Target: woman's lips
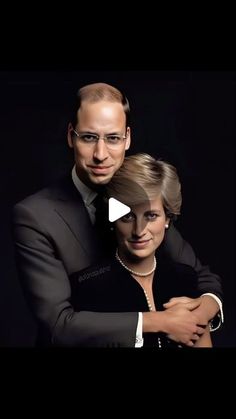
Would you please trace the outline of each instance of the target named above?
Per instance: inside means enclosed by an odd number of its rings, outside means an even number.
[[[146,240],[138,241],[131,241],[129,242],[132,248],[137,249],[145,248],[149,243],[150,241],[150,239]]]

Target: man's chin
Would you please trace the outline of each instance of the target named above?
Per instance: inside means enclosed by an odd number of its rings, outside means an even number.
[[[93,184],[99,185],[103,185],[108,184],[112,177],[111,175],[106,175],[108,176],[90,176],[90,182]]]

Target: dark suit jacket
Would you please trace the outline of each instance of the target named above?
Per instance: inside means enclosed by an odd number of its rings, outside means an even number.
[[[46,345],[79,346],[87,342],[91,346],[134,346],[138,313],[109,313],[75,312],[71,304],[71,290],[69,275],[97,262],[103,253],[102,248],[81,197],[74,185],[70,175],[51,187],[46,188],[18,203],[14,208],[13,221],[13,228],[16,252],[16,259],[20,278],[26,297],[39,326],[39,341]],[[167,233],[164,246],[172,259],[190,265],[197,271],[199,279],[199,288],[201,292],[213,292],[221,297],[221,287],[219,277],[209,272],[208,267],[202,267],[189,244],[185,242],[176,229],[172,225]]]

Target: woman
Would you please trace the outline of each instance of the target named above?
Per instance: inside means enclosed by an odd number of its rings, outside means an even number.
[[[162,252],[162,244],[166,230],[175,217],[180,214],[181,202],[181,187],[175,168],[167,163],[153,158],[146,154],[137,154],[126,158],[123,165],[113,177],[107,188],[108,197],[113,197],[130,207],[131,211],[114,223],[117,245],[113,258],[100,264],[73,275],[71,279],[73,299],[72,303],[76,310],[82,310],[102,312],[113,312],[136,311],[143,312],[143,322],[148,333],[144,333],[144,346],[158,347],[181,346],[172,339],[180,323],[185,321],[185,309],[179,306],[164,310],[163,306],[170,298],[184,295],[190,297],[195,298],[199,296],[197,289],[197,277],[194,270],[189,266],[173,262],[167,259]],[[194,347],[212,347],[211,340],[208,326],[203,332],[201,326],[194,336]],[[145,316],[145,312],[153,312],[157,321],[158,327],[154,330],[149,326],[150,316]]]

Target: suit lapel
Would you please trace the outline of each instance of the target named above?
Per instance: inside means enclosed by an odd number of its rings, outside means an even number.
[[[75,187],[71,178],[71,176],[68,176],[54,189],[52,198],[55,203],[55,211],[67,225],[70,228],[71,232],[76,238],[79,241],[80,245],[89,256],[97,255],[99,247],[99,242],[95,231],[81,196]]]

